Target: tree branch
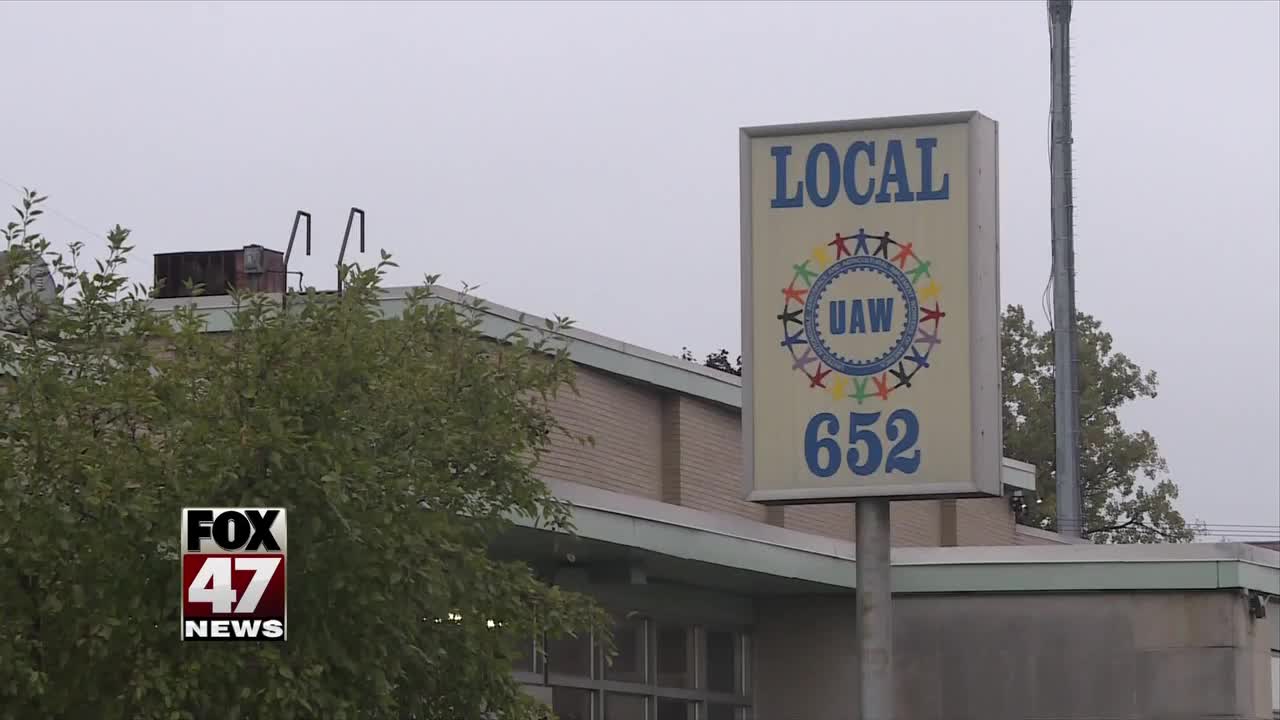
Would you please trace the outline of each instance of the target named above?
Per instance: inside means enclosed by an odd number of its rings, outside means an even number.
[[[1160,529],[1154,526],[1143,523],[1137,523],[1142,527],[1165,538],[1177,540],[1178,538],[1173,534]]]
[[[1106,532],[1113,532],[1125,529],[1132,526],[1143,524],[1136,518],[1132,518],[1122,523],[1116,524],[1085,530],[1084,534],[1087,536],[1097,533]]]
[[[1176,535],[1144,522],[1137,518],[1132,518],[1122,523],[1086,530],[1084,534],[1087,536],[1097,533],[1106,532],[1114,532],[1136,526],[1157,534],[1167,539],[1177,540],[1179,539]]]

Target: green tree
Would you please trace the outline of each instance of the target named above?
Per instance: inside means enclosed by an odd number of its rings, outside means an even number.
[[[738,376],[742,375],[742,367],[741,356],[737,356],[735,363],[730,363],[728,350],[722,349],[707,355],[702,364],[707,367]],[[692,352],[687,347],[682,349],[681,359],[690,362],[698,362]]]
[[[244,718],[534,718],[546,710],[520,691],[511,674],[513,657],[535,636],[601,627],[602,613],[589,599],[548,586],[525,564],[496,561],[485,549],[520,514],[550,528],[568,528],[568,513],[532,472],[557,425],[547,400],[572,382],[571,363],[546,333],[515,333],[499,344],[480,335],[478,300],[460,307],[431,297],[429,286],[412,292],[396,320],[378,313],[379,283],[389,258],[371,269],[350,268],[345,294],[291,296],[287,310],[263,296],[237,296],[229,333],[211,335],[194,309],[156,312],[141,286],[129,286],[121,272],[130,249],[126,229],[110,232],[108,256],[90,272],[78,269],[81,246],[59,257],[32,227],[43,200],[31,192],[4,233],[8,251],[1,295],[8,309],[40,307],[40,313],[12,313],[0,347],[0,660],[0,719],[59,718],[237,720]],[[285,643],[183,643],[178,640],[180,509],[186,506],[261,506],[283,506],[289,510],[289,640]],[[40,305],[16,269],[46,255],[58,283],[56,300]]]
[[[1077,317],[1080,401],[1080,464],[1084,534],[1096,542],[1149,542],[1190,541],[1197,532],[1173,505],[1179,494],[1153,436],[1145,430],[1127,431],[1117,413],[1126,402],[1157,396],[1157,377],[1155,371],[1144,371],[1125,354],[1114,349],[1113,338],[1094,317],[1081,313]],[[1023,523],[1046,529],[1058,530],[1056,521],[1053,339],[1051,330],[1038,331],[1020,306],[1009,306],[1003,316],[1002,339],[1005,455],[1036,465],[1038,503],[1030,505]]]
[[[1077,322],[1080,359],[1081,415],[1081,469],[1084,512],[1084,534],[1096,542],[1151,542],[1190,541],[1197,533],[1173,505],[1179,494],[1153,436],[1145,430],[1130,433],[1121,424],[1117,412],[1127,401],[1156,397],[1157,379],[1154,371],[1144,371],[1124,354],[1114,350],[1113,339],[1092,316],[1080,314]],[[1027,508],[1019,522],[1048,530],[1058,530],[1056,522],[1053,340],[1051,331],[1039,332],[1027,318],[1022,306],[1009,306],[1002,317],[1002,355],[1005,456],[1036,465],[1038,500]],[[703,365],[740,376],[741,362],[731,367],[727,349],[708,354]],[[686,347],[680,357],[695,362],[694,355]]]

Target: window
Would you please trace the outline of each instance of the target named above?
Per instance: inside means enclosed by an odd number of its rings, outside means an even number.
[[[566,637],[549,640],[547,644],[547,658],[548,672],[556,674],[569,675],[587,678],[591,677],[592,641],[589,634],[577,637]]]
[[[752,720],[749,638],[740,628],[682,623],[661,618],[649,619],[634,616],[616,621],[613,633],[613,656],[606,662],[607,649],[599,638],[588,636],[547,640],[544,662],[533,661],[533,668],[546,667],[545,680],[528,678],[529,661],[517,663],[517,675],[521,682],[543,683],[551,690],[552,708],[563,720]]]
[[[515,647],[512,656],[513,669],[518,672],[525,673],[537,673],[539,669],[537,661],[537,646],[534,640],[531,639],[525,642],[520,643]]]
[[[708,689],[716,692],[731,693],[740,693],[742,688],[739,679],[741,675],[738,642],[739,637],[736,633],[721,631],[708,631],[706,635],[706,676]]]
[[[694,688],[693,658],[695,650],[693,629],[685,626],[668,624],[657,625],[656,638],[657,651],[656,658],[656,684],[660,686],[679,688]]]
[[[1271,659],[1271,679],[1272,711],[1274,716],[1280,718],[1280,651],[1273,651]]]
[[[592,706],[594,693],[585,689],[561,687],[553,687],[552,692],[552,709],[560,720],[593,720]]]
[[[696,713],[696,703],[689,701],[665,698],[658,698],[656,720],[697,720]]]
[[[646,622],[633,620],[619,623],[614,627],[613,637],[616,653],[611,663],[604,663],[603,677],[608,680],[621,682],[644,683],[647,679],[647,644]]]
[[[706,720],[748,720],[748,716],[746,713],[746,708],[741,708],[736,706],[716,703],[709,703],[707,709]]]
[[[605,696],[604,720],[647,720],[646,716],[647,698],[643,696],[611,693]]]

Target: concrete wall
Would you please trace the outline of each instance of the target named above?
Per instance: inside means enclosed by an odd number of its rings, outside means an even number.
[[[1053,533],[1023,526],[1017,526],[1015,529],[1014,544],[1021,546],[1053,546],[1067,544],[1062,538],[1055,533]]]
[[[855,534],[853,505],[843,504],[768,508],[743,500],[741,483],[742,439],[739,409],[666,390],[580,365],[576,374],[580,394],[564,393],[553,403],[558,419],[578,437],[592,436],[593,446],[556,435],[552,451],[545,456],[538,470],[542,477],[569,481],[711,512],[728,514],[827,537],[852,540]],[[975,500],[895,502],[891,511],[892,539],[894,546],[1017,545],[1013,514],[1004,498]]]
[[[920,596],[895,598],[895,672],[899,717],[914,720],[1180,720],[1194,718],[1270,719],[1269,645],[1280,628],[1271,612],[1263,622],[1250,619],[1242,593],[1206,592]],[[761,600],[758,604],[755,643],[756,720],[854,720],[859,716],[853,596]]]
[[[1271,708],[1273,704],[1271,666],[1272,653],[1280,651],[1280,599],[1273,598],[1268,605],[1266,618],[1252,623],[1246,628],[1245,635],[1251,649],[1251,660],[1255,674],[1246,682],[1252,689],[1255,707],[1261,709]],[[1259,713],[1260,717],[1270,718],[1273,716]]]

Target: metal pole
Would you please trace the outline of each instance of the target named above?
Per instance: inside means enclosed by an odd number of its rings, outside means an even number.
[[[859,664],[860,720],[892,720],[894,716],[893,648],[892,637],[892,602],[890,572],[890,501],[886,499],[859,500],[855,505],[856,533],[855,558],[856,563],[857,633]]]
[[[1050,157],[1051,183],[1054,328],[1057,528],[1059,532],[1073,536],[1084,536],[1079,469],[1079,366],[1075,317],[1071,107],[1070,103],[1069,28],[1072,0],[1047,0],[1050,25],[1051,71],[1052,137]]]

